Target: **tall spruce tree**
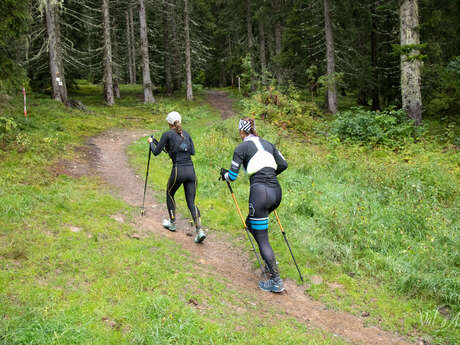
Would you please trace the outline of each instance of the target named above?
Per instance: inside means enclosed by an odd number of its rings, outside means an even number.
[[[420,67],[421,63],[420,56],[419,17],[418,4],[418,0],[401,0],[400,9],[400,24],[401,46],[401,84],[402,104],[403,108],[407,113],[410,118],[414,120],[417,125],[421,125],[422,116],[421,81],[421,74]]]
[[[52,97],[56,100],[60,101],[64,104],[67,100],[67,90],[64,69],[62,59],[62,50],[60,33],[59,28],[59,10],[60,2],[53,0],[47,0],[44,4],[46,16],[46,23],[48,38],[49,64],[52,87]]]
[[[149,50],[147,30],[146,10],[145,7],[144,0],[139,0],[139,9],[140,31],[140,37],[142,56],[143,66],[142,64],[143,72],[143,77],[144,99],[144,103],[154,103],[155,101],[152,90],[152,83],[150,73],[150,67]]]
[[[104,99],[107,105],[111,106],[115,103],[114,98],[113,84],[112,63],[112,55],[111,32],[110,24],[109,5],[109,0],[103,0],[102,5],[103,24],[104,38],[104,74],[103,79]]]
[[[184,25],[185,41],[185,56],[186,78],[186,99],[189,101],[193,100],[192,78],[191,63],[191,54],[190,31],[190,9],[189,0],[184,0],[184,19],[185,27]]]

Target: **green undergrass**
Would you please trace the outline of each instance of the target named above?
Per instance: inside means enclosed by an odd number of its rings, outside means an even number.
[[[261,315],[256,297],[227,288],[226,278],[212,274],[195,264],[187,252],[172,241],[141,233],[141,241],[130,236],[141,231],[132,224],[133,215],[139,211],[112,196],[104,182],[91,175],[77,178],[68,173],[59,172],[62,162],[82,159],[74,148],[82,145],[90,137],[110,128],[149,127],[161,117],[152,115],[150,109],[135,98],[143,92],[140,87],[122,87],[122,99],[112,108],[103,106],[100,87],[80,83],[80,88],[72,97],[80,99],[93,113],[86,113],[68,109],[41,95],[30,94],[30,119],[20,122],[21,101],[2,109],[2,115],[15,116],[22,128],[17,139],[4,146],[0,153],[0,344],[279,344],[342,344],[346,343],[332,335],[302,325],[293,320],[267,316],[276,313],[269,310]],[[113,215],[124,216],[125,222],[121,223],[113,219]]]
[[[440,343],[451,344],[459,341],[459,237],[458,224],[459,200],[458,169],[459,155],[454,151],[444,152],[436,144],[426,141],[410,145],[398,153],[385,149],[374,149],[331,141],[316,137],[308,144],[291,134],[258,121],[258,131],[261,136],[277,144],[291,165],[280,177],[284,197],[279,213],[302,271],[306,276],[321,274],[326,281],[319,285],[308,284],[307,292],[330,306],[360,315],[364,312],[369,312],[368,322],[387,329],[415,336],[420,333]],[[217,181],[220,166],[229,168],[233,150],[240,141],[236,129],[236,119],[221,120],[218,114],[200,101],[189,104],[173,99],[166,99],[151,108],[156,120],[150,128],[157,137],[168,128],[163,118],[168,111],[177,110],[183,115],[183,127],[191,133],[197,152],[194,161],[199,181],[197,203],[201,210],[203,225],[241,236],[241,225],[226,185]],[[271,218],[270,225],[271,242],[277,255],[283,277],[299,279],[276,223]],[[171,166],[168,156],[163,154],[152,161],[149,183],[159,190],[164,191]],[[146,138],[142,138],[129,149],[133,163],[141,174],[145,174],[146,158]],[[243,211],[247,211],[248,181],[242,172],[233,187]],[[183,193],[180,189],[177,194],[179,209],[182,214],[189,216],[184,200]],[[436,309],[445,304],[451,308],[450,319],[444,318]],[[158,199],[165,201],[162,192]]]

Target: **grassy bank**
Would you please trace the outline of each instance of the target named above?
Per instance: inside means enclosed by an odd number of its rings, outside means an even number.
[[[224,278],[203,272],[183,249],[173,242],[145,233],[140,241],[130,236],[138,231],[131,222],[135,210],[112,196],[104,182],[94,175],[75,170],[76,161],[84,164],[87,151],[83,145],[88,137],[110,128],[152,127],[160,118],[136,99],[143,91],[138,87],[123,87],[121,100],[112,108],[103,106],[100,87],[84,84],[73,97],[81,100],[93,112],[87,113],[66,108],[42,95],[29,95],[30,118],[23,121],[21,101],[2,107],[0,117],[12,118],[18,127],[8,132],[0,151],[0,344],[294,344],[345,344],[340,339],[289,320],[279,321],[260,315],[253,295],[236,293],[228,289]]]
[[[325,280],[320,284],[309,284],[307,290],[309,294],[333,307],[359,314],[369,313],[368,322],[409,335],[428,334],[439,343],[452,344],[460,341],[458,331],[460,291],[458,273],[459,247],[458,214],[459,208],[458,153],[426,140],[408,145],[398,152],[388,149],[346,144],[313,135],[308,141],[267,123],[258,121],[258,132],[264,137],[277,144],[290,164],[289,169],[279,177],[283,188],[283,201],[279,213],[303,272],[309,275],[321,275]],[[167,129],[164,117],[167,112],[177,109],[183,116],[185,129],[190,132],[197,148],[197,154],[194,160],[199,181],[198,202],[205,226],[241,235],[241,226],[226,186],[217,180],[220,166],[229,168],[233,150],[239,142],[235,119],[221,120],[218,114],[200,101],[189,104],[173,99],[166,99],[152,107],[154,122],[151,130],[162,131]],[[271,219],[270,234],[283,276],[298,279],[277,224]],[[156,188],[163,191],[170,171],[169,157],[163,155],[154,159],[151,181]],[[145,137],[130,148],[133,163],[141,173],[145,172]],[[248,182],[243,173],[233,185],[243,210],[247,208]],[[182,214],[188,215],[183,198],[183,192],[177,194]],[[448,317],[441,315],[437,309],[448,304]]]

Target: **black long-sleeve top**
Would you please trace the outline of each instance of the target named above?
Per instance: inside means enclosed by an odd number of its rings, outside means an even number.
[[[194,145],[192,139],[188,133],[184,130],[182,130],[182,136],[177,133],[174,129],[168,131],[163,133],[156,148],[154,143],[150,143],[150,147],[152,151],[152,153],[156,156],[161,153],[162,150],[165,149],[169,155],[174,165],[193,165],[193,163],[190,156],[195,154],[195,150]]]

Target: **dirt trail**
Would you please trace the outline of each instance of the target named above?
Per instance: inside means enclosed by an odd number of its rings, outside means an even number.
[[[220,111],[223,119],[230,117],[235,115],[232,105],[232,99],[228,98],[226,93],[222,91],[208,91],[207,93],[206,100],[211,106]]]
[[[142,237],[143,233],[152,232],[160,236],[164,236],[180,244],[201,267],[203,271],[222,278],[229,288],[242,294],[253,296],[253,301],[257,306],[258,314],[264,314],[274,319],[292,317],[312,327],[316,327],[337,335],[352,343],[370,345],[411,344],[400,337],[373,327],[364,326],[364,319],[346,313],[330,310],[323,304],[313,300],[304,293],[304,288],[289,280],[285,281],[286,293],[280,294],[275,294],[264,292],[258,289],[257,284],[261,277],[260,271],[253,270],[251,253],[244,252],[236,246],[232,246],[228,236],[220,232],[210,230],[204,243],[199,245],[195,244],[190,234],[193,230],[187,220],[178,215],[178,232],[173,233],[166,230],[161,226],[162,219],[167,217],[165,205],[161,205],[156,202],[151,191],[148,191],[146,198],[146,213],[145,217],[137,216],[135,225]],[[142,202],[143,180],[138,177],[128,163],[128,159],[126,151],[128,145],[149,133],[141,130],[110,131],[91,139],[90,144],[95,145],[97,152],[96,162],[98,174],[106,180],[116,195],[131,205],[140,207]],[[208,95],[208,99],[213,99],[215,104],[221,101],[220,94],[213,93]],[[278,310],[278,315],[271,314],[273,309]],[[243,233],[240,241],[247,241]]]

